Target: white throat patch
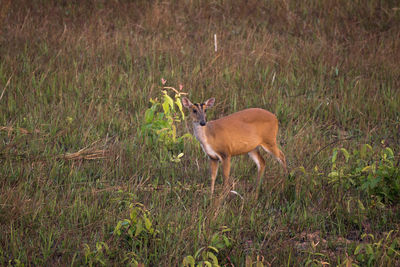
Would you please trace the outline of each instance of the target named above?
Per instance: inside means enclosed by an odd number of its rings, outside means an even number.
[[[215,159],[216,158],[222,161],[221,156],[216,152],[215,151],[208,142],[207,137],[205,133],[206,126],[200,126],[200,124],[198,123],[193,123],[194,134],[197,140],[199,141],[202,148],[205,153],[210,157]]]

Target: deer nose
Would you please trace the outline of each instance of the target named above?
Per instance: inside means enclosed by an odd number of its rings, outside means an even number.
[[[205,126],[206,124],[206,122],[205,121],[201,121],[200,124],[201,126]]]

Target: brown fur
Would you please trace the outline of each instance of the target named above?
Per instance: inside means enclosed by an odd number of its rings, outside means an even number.
[[[261,147],[268,152],[276,157],[286,171],[286,162],[284,154],[277,146],[276,138],[278,131],[278,121],[275,115],[268,111],[258,108],[251,108],[240,111],[219,119],[208,122],[203,126],[200,124],[205,122],[205,110],[213,105],[215,100],[213,98],[208,100],[202,104],[193,105],[187,98],[183,98],[182,102],[191,112],[195,135],[201,144],[203,149],[210,156],[211,180],[211,195],[214,190],[214,185],[218,168],[218,160],[222,162],[222,166],[224,179],[224,187],[228,186],[229,182],[230,164],[230,157],[247,153],[254,160],[258,167],[257,192],[265,166],[265,162],[256,147]]]

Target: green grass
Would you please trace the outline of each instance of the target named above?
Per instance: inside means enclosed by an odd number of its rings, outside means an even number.
[[[257,261],[276,266],[311,265],[343,265],[349,262],[360,265],[400,265],[400,232],[389,232],[400,228],[400,201],[385,202],[345,180],[335,183],[330,182],[333,148],[344,148],[352,153],[361,150],[363,144],[370,143],[374,152],[366,162],[382,164],[381,153],[386,146],[394,150],[393,166],[388,175],[393,187],[399,178],[400,114],[400,7],[396,1],[192,1],[48,1],[0,1],[0,265],[50,266],[121,265],[137,262],[149,266],[178,266],[190,254],[199,262],[206,257],[196,251],[214,251],[208,246],[217,246],[219,264],[241,266]],[[279,165],[268,154],[266,172],[259,199],[255,201],[252,189],[256,178],[256,165],[244,155],[233,159],[231,174],[237,183],[235,188],[242,197],[230,195],[216,208],[212,207],[209,193],[210,183],[207,160],[196,140],[185,139],[184,156],[180,163],[171,163],[158,146],[146,145],[140,130],[150,98],[161,97],[161,78],[166,78],[168,86],[182,86],[194,102],[216,97],[216,105],[208,114],[208,118],[217,118],[248,107],[262,107],[276,114],[280,122],[279,141],[288,161],[291,174],[284,176]],[[147,228],[133,238],[126,231],[120,235],[112,234],[119,221],[130,218],[132,206],[142,204],[157,234],[150,234]],[[347,180],[356,172],[358,153],[347,163],[341,153],[337,161]],[[178,134],[185,134],[192,124],[186,121],[178,125]],[[214,33],[218,38],[218,51],[214,52]],[[131,222],[131,228],[140,227],[137,222]],[[378,175],[387,175],[385,168]]]

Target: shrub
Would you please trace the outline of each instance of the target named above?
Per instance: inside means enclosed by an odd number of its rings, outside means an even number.
[[[340,186],[347,190],[355,187],[370,198],[374,198],[378,201],[386,204],[391,203],[397,203],[400,199],[400,171],[397,165],[393,150],[387,147],[375,152],[369,144],[364,144],[360,150],[354,149],[351,154],[344,148],[334,149],[331,158],[332,166],[331,171],[328,175],[329,182],[335,186]],[[340,161],[338,159],[339,152],[344,156],[344,160]]]

